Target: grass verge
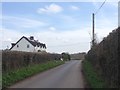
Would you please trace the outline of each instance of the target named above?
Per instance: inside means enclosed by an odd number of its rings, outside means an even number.
[[[0,73],[0,90],[2,89],[2,70]]]
[[[83,62],[83,70],[87,83],[88,81],[89,87],[89,88],[93,88],[95,90],[98,88],[106,88],[106,85],[104,81],[95,71],[93,67],[89,61],[85,60]]]
[[[10,73],[4,74],[2,76],[2,88],[6,88],[11,85],[17,82],[18,81],[22,80],[28,77],[38,73],[49,69],[55,67],[59,65],[64,64],[64,61],[48,61],[48,62],[40,64],[30,66],[21,68],[17,70],[9,72]]]

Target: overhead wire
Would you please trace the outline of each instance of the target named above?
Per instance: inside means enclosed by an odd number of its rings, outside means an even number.
[[[98,9],[94,14],[96,15],[100,10],[103,6],[105,4],[106,0],[105,0]]]
[[[64,45],[60,45],[50,46],[48,47],[58,47],[59,46],[60,47],[71,46],[75,45],[80,44],[82,43],[80,42],[77,43]],[[106,0],[105,0],[98,9],[94,14],[96,15],[100,10],[103,6],[105,4]],[[86,43],[88,43],[87,41]]]

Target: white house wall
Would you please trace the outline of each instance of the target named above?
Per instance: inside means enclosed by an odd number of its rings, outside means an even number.
[[[45,51],[45,48],[41,48],[41,51]]]
[[[30,52],[34,52],[35,50],[34,46],[24,38],[23,38],[10,50],[19,51],[23,51]],[[27,48],[27,46],[29,43],[29,48]],[[19,45],[19,47],[16,46]]]
[[[35,47],[35,51],[41,50],[39,51],[45,51],[45,48],[41,47]]]

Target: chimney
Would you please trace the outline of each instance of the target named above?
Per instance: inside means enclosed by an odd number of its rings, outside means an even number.
[[[34,37],[32,36],[30,36],[30,40],[34,40]]]
[[[15,43],[11,43],[12,47],[16,44]]]

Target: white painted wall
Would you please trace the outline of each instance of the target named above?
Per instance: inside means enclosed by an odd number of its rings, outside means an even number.
[[[45,48],[41,48],[41,51],[46,51]]]
[[[35,47],[35,51],[39,51],[38,50],[42,51],[46,51],[46,49],[42,47]]]
[[[33,45],[30,43],[24,38],[23,38],[10,50],[15,51],[22,51],[31,52],[35,52],[36,51]],[[29,48],[27,48],[27,46],[29,43]],[[16,46],[19,45],[19,47]]]

